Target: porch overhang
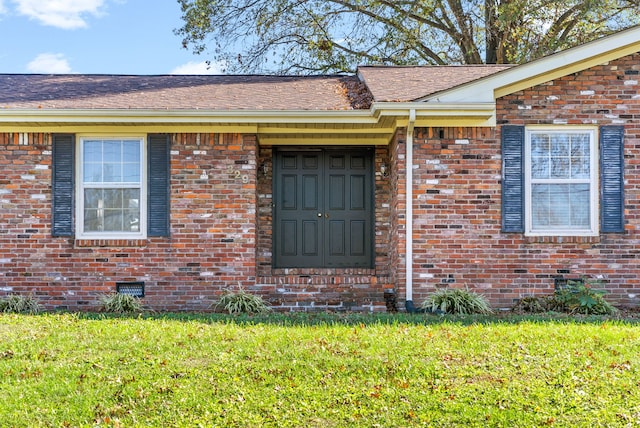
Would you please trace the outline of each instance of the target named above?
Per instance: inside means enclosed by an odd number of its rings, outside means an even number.
[[[368,110],[338,110],[324,111],[302,110],[197,110],[77,109],[12,109],[0,110],[0,132],[23,133],[45,132],[58,133],[235,133],[256,134],[261,144],[268,145],[385,145],[390,142],[398,128],[407,127],[411,110],[416,112],[415,126],[493,126],[495,122],[495,103],[436,103],[414,102],[384,102],[374,104]]]

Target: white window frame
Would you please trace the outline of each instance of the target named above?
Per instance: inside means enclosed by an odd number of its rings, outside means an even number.
[[[77,135],[76,152],[76,182],[75,186],[76,194],[75,200],[76,212],[76,219],[75,223],[76,235],[77,239],[109,239],[113,240],[122,239],[145,239],[147,235],[147,167],[146,136],[123,134],[112,135],[96,134]],[[84,166],[83,162],[84,154],[84,142],[89,140],[115,141],[124,140],[138,140],[140,143],[140,191],[139,210],[140,208],[139,229],[137,232],[84,232],[84,192],[85,188],[84,177]],[[114,187],[119,187],[116,183]]]
[[[597,236],[599,232],[599,182],[598,131],[596,127],[563,126],[532,126],[525,129],[524,166],[525,198],[525,236]],[[546,180],[551,184],[573,183],[586,182],[590,184],[590,222],[589,227],[582,229],[564,229],[558,228],[540,229],[534,229],[533,225],[532,206],[536,202],[532,200],[532,185],[536,180],[532,180],[531,151],[531,142],[533,134],[570,134],[574,133],[588,134],[590,139],[590,175],[589,179],[578,180],[568,179]]]

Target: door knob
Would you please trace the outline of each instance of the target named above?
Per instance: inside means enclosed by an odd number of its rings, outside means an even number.
[[[322,217],[322,213],[318,213],[317,215],[318,217]]]

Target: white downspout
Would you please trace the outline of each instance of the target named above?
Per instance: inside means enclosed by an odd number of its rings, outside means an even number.
[[[416,113],[415,109],[410,109],[409,114],[409,119],[406,134],[406,217],[406,233],[405,237],[406,245],[406,260],[405,264],[406,276],[406,282],[405,287],[406,293],[405,300],[412,303],[405,305],[409,308],[413,308],[413,285],[413,200],[413,136],[416,117]]]

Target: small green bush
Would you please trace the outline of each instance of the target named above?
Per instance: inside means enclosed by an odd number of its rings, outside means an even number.
[[[586,279],[582,281],[568,281],[566,286],[555,291],[554,295],[554,299],[558,306],[566,312],[579,314],[600,315],[609,315],[615,313],[616,309],[608,302],[603,297],[606,292],[604,290],[593,288],[594,285],[599,286],[602,282]]]
[[[469,314],[489,314],[493,313],[492,309],[484,296],[467,289],[452,289],[439,290],[430,295],[422,305],[423,309],[430,312],[440,312],[448,314],[464,315]]]
[[[230,314],[238,314],[242,313],[257,314],[265,313],[271,311],[268,303],[264,301],[262,297],[248,293],[240,286],[237,292],[229,291],[224,293],[215,307],[222,309]]]
[[[547,296],[543,297],[533,296],[527,296],[518,300],[511,310],[514,312],[523,313],[541,313],[549,311],[551,306],[549,300],[550,300]]]
[[[128,294],[113,293],[107,295],[101,296],[100,300],[103,311],[113,313],[123,313],[142,312],[143,310],[142,304],[139,298]]]
[[[7,296],[0,300],[0,312],[7,313],[36,314],[42,311],[42,307],[32,294],[26,296],[20,295],[12,295]]]

